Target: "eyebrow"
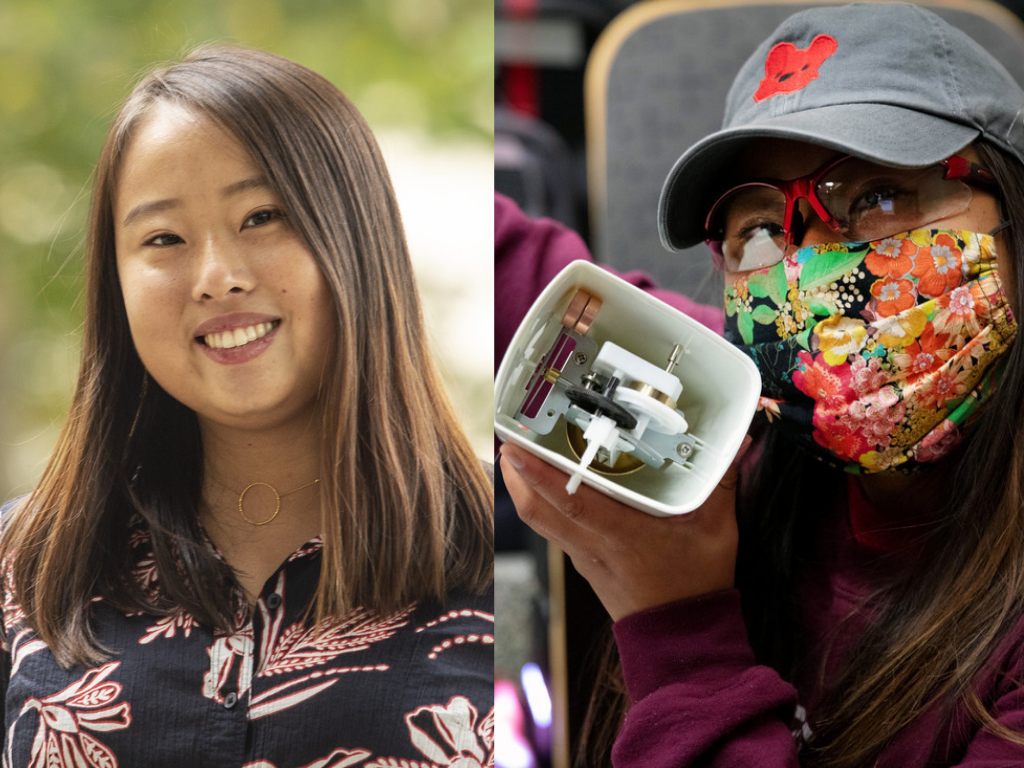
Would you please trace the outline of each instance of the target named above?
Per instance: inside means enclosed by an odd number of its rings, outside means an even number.
[[[270,185],[264,177],[261,176],[257,177],[253,177],[241,180],[228,185],[222,189],[221,194],[225,197],[229,197],[253,189],[269,189]]]
[[[180,198],[170,198],[142,203],[131,209],[124,219],[122,226],[127,226],[133,221],[144,216],[172,209],[183,204]],[[260,176],[245,179],[232,183],[221,189],[221,197],[230,197],[254,189],[269,189],[270,185],[264,177]]]

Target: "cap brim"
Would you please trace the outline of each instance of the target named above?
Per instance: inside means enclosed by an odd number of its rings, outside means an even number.
[[[793,139],[831,148],[877,162],[900,167],[920,167],[936,163],[954,154],[979,136],[981,131],[977,128],[952,122],[947,118],[885,104],[848,104],[817,108],[765,119],[715,133],[698,142],[677,160],[667,177],[662,190],[658,210],[658,228],[663,245],[670,250],[680,250],[704,241],[704,220],[713,195],[719,194],[729,166],[745,144],[760,138]]]

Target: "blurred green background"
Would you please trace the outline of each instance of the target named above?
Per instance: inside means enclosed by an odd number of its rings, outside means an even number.
[[[159,63],[176,59],[198,44],[214,41],[257,47],[291,58],[329,77],[360,108],[377,135],[390,167],[403,215],[434,344],[455,402],[481,456],[492,453],[493,265],[493,0],[6,0],[0,3],[0,501],[28,491],[40,474],[64,419],[78,365],[83,245],[91,172],[110,118],[142,72]]]

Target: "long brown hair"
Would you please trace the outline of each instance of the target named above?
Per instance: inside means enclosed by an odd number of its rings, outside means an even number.
[[[837,673],[825,681],[823,698],[810,713],[814,729],[801,754],[801,765],[834,768],[858,768],[872,764],[900,732],[930,707],[937,707],[948,717],[959,701],[980,726],[1009,741],[1024,745],[1024,734],[1002,727],[986,709],[973,686],[998,645],[1024,614],[1024,442],[1024,345],[1018,341],[1010,351],[1005,375],[958,454],[946,458],[935,471],[921,474],[918,489],[929,484],[928,497],[943,499],[932,524],[922,530],[922,555],[867,600],[873,620]],[[761,442],[760,459],[740,485],[740,551],[737,560],[737,584],[743,596],[744,618],[758,662],[770,665],[792,682],[809,651],[800,635],[799,586],[815,553],[822,508],[844,491],[844,473],[828,468],[771,428],[756,437]],[[994,173],[999,187],[1008,253],[1000,276],[1016,318],[1024,317],[1024,268],[1024,164],[984,141],[976,143],[981,165]],[[596,687],[576,764],[580,768],[610,765],[611,744],[629,703],[624,688],[613,683],[622,675],[613,654],[599,675],[609,681]]]
[[[300,65],[268,53],[230,47],[204,47],[177,64],[153,72],[135,87],[110,126],[95,172],[87,249],[87,280],[81,368],[68,419],[39,485],[7,519],[0,555],[10,567],[17,599],[30,625],[62,665],[94,661],[104,654],[89,624],[88,602],[97,593],[123,609],[165,613],[183,609],[205,625],[232,629],[231,571],[207,546],[197,518],[202,482],[202,446],[195,414],[165,393],[146,373],[132,343],[116,268],[112,203],[123,159],[139,123],[155,103],[175,103],[216,122],[246,149],[278,195],[333,292],[338,344],[327,366],[318,401],[322,418],[322,571],[310,612],[316,623],[360,605],[388,613],[419,599],[443,599],[451,590],[485,591],[493,576],[493,504],[490,483],[459,424],[432,361],[398,208],[379,148],[359,112],[332,83]],[[165,598],[154,603],[133,579],[128,529],[133,514],[140,514],[149,527]]]

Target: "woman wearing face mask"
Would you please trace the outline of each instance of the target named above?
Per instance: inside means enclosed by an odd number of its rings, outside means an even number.
[[[35,492],[4,510],[4,766],[297,766],[488,765],[493,758],[492,502],[490,484],[454,416],[429,354],[398,210],[377,144],[359,113],[331,83],[305,68],[267,53],[209,47],[140,81],[115,117],[97,164],[90,224],[82,366],[71,414],[50,464]]]
[[[1024,763],[1024,464],[1024,353],[1015,341],[1022,289],[1019,259],[1024,251],[1024,92],[979,45],[922,8],[896,3],[809,10],[791,17],[748,60],[731,89],[723,128],[685,152],[668,176],[658,214],[663,240],[675,250],[706,239],[726,272],[726,336],[752,357],[763,375],[763,415],[753,443],[702,509],[684,518],[653,519],[585,489],[568,498],[563,475],[514,448],[503,447],[504,477],[525,521],[568,551],[612,615],[630,705],[611,755],[615,766],[867,766],[1015,765]]]

